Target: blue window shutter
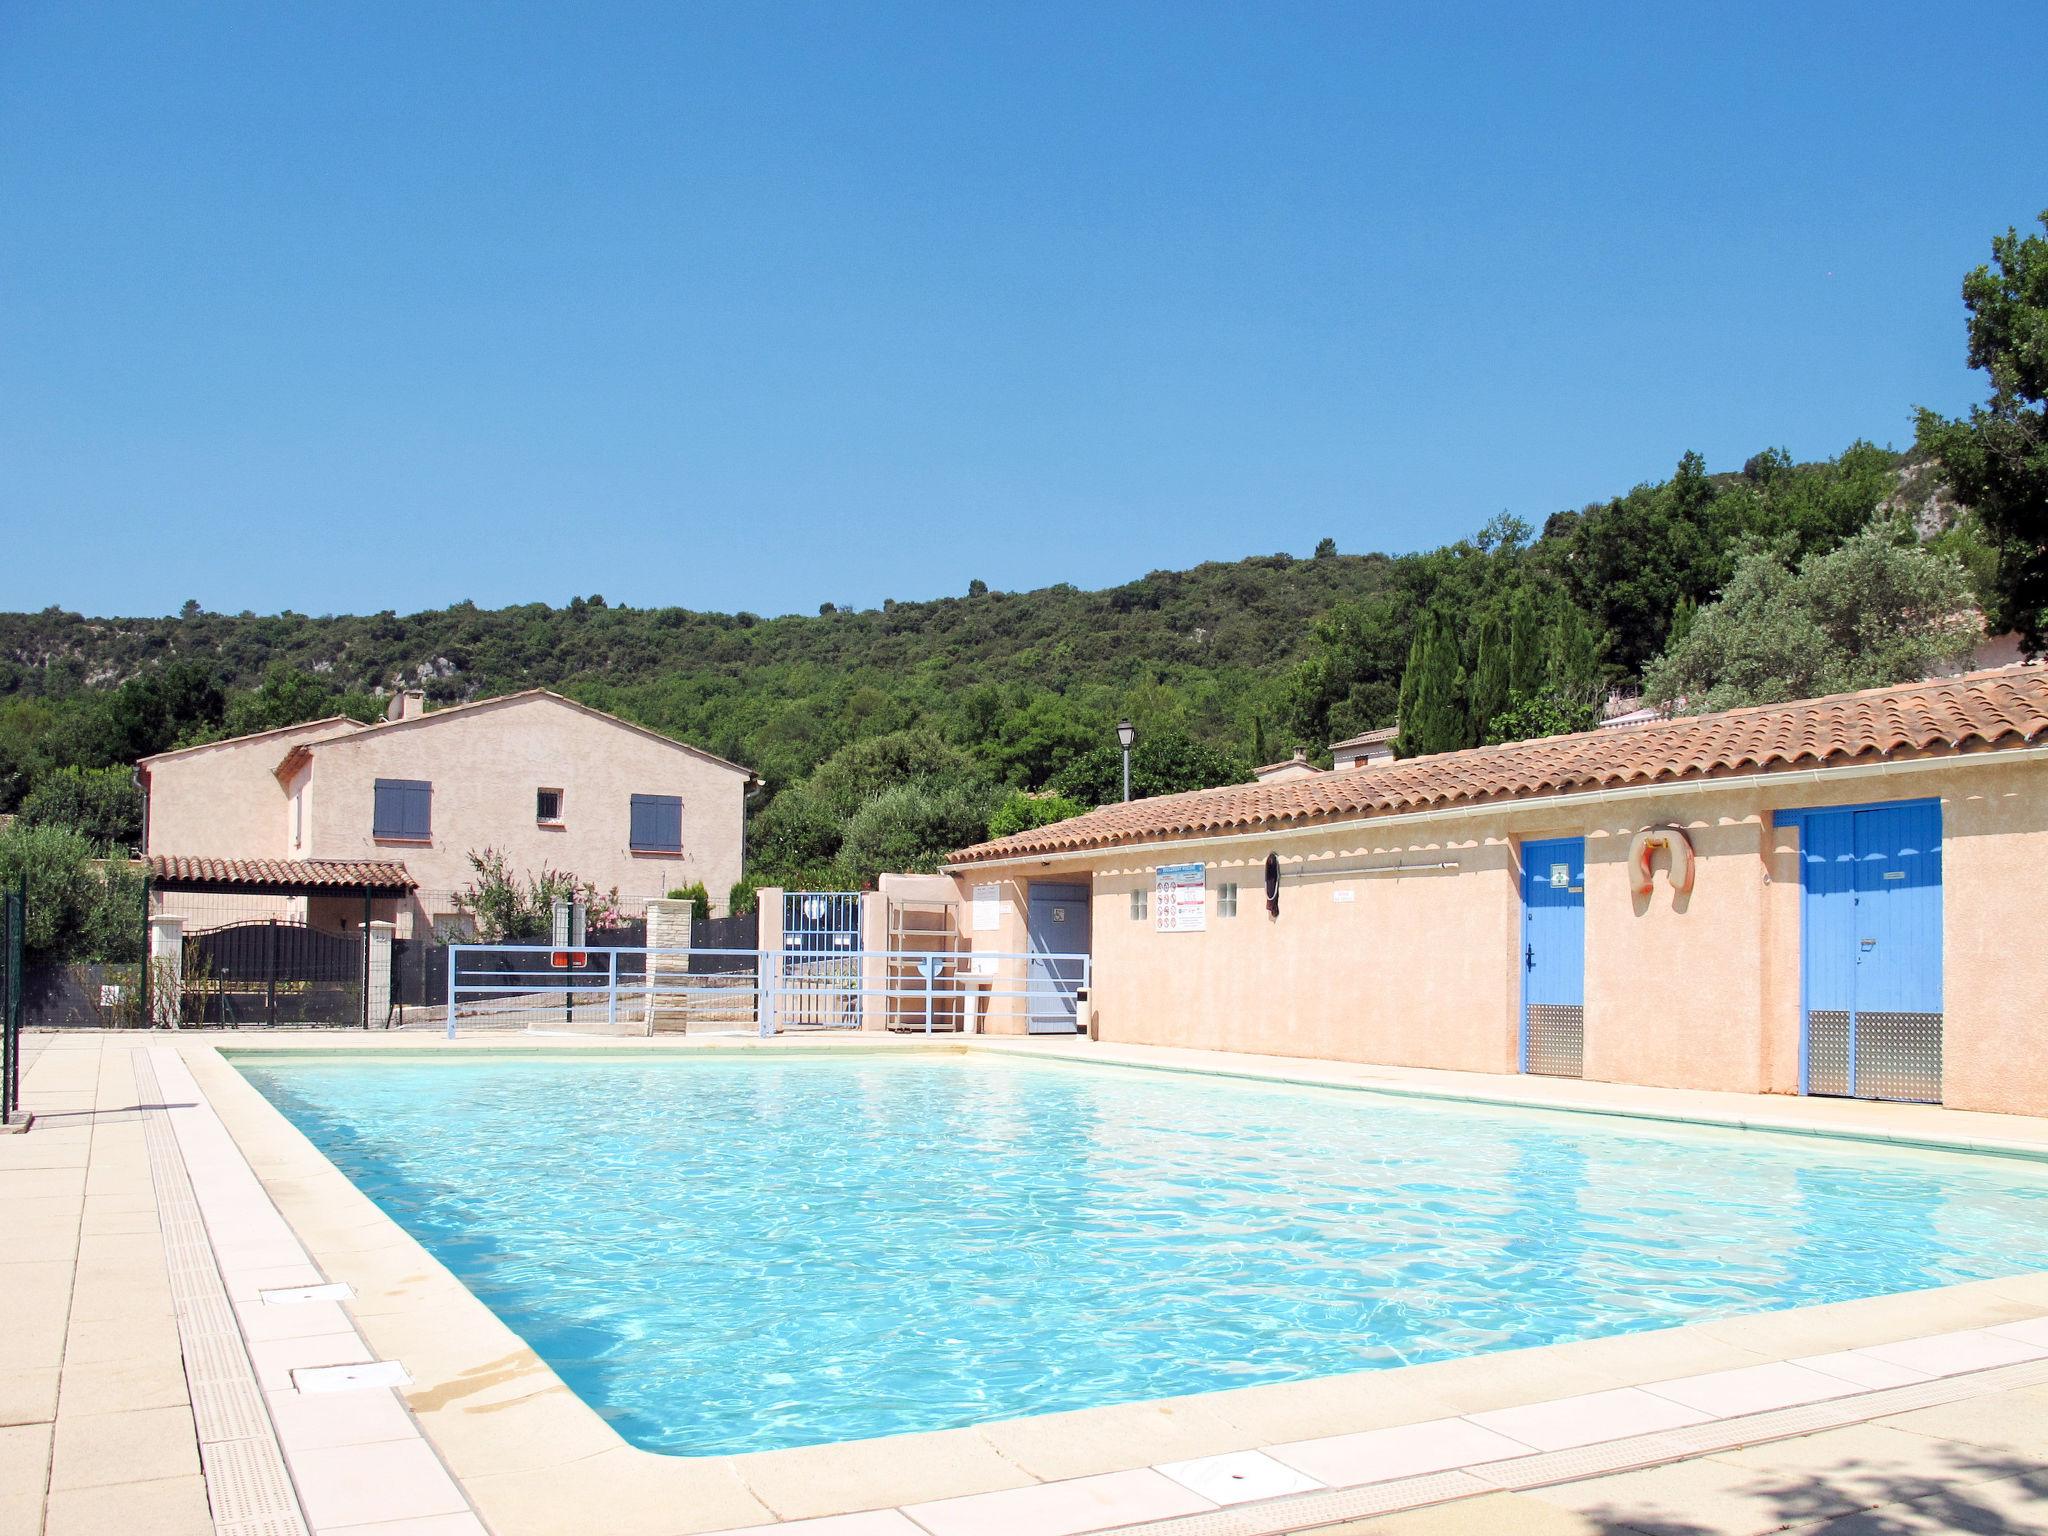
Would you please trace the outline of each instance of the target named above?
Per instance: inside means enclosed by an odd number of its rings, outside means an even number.
[[[634,794],[630,802],[629,846],[634,849],[679,852],[682,847],[682,802],[680,797]]]
[[[431,836],[431,782],[422,781],[377,779],[374,784],[373,837],[427,841]]]

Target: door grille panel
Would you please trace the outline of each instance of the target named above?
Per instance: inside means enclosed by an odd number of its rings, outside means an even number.
[[[1849,1076],[1850,1016],[1847,1010],[1811,1010],[1808,1015],[1807,1091],[1811,1094],[1829,1096],[1849,1096],[1851,1092]]]
[[[1855,1092],[1861,1097],[1916,1102],[1939,1103],[1941,1098],[1943,1014],[1932,1012],[1857,1012]]]
[[[1528,1070],[1531,1074],[1576,1078],[1583,1076],[1584,1007],[1579,1005],[1557,1005],[1529,1004],[1527,1010],[1528,1048]]]

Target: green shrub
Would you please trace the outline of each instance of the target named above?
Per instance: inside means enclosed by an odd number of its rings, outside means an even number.
[[[693,919],[706,921],[710,916],[710,900],[707,888],[700,880],[688,886],[672,889],[667,892],[667,900],[691,901]]]
[[[20,820],[25,825],[71,827],[98,850],[125,852],[139,844],[141,833],[141,796],[130,769],[119,767],[92,769],[66,766],[43,777],[21,803]]]
[[[614,927],[623,917],[618,888],[603,892],[569,872],[546,867],[522,877],[510,870],[502,854],[490,848],[466,854],[475,876],[468,886],[454,894],[455,907],[472,918],[480,939],[488,944],[550,938],[556,900],[582,901],[589,929]]]
[[[123,861],[98,862],[92,843],[71,827],[17,823],[0,832],[0,889],[26,888],[24,959],[31,964],[130,962],[140,958],[146,921],[141,877]]]
[[[1089,808],[1078,801],[1056,793],[1033,795],[1020,791],[1014,791],[1004,799],[991,816],[987,828],[987,838],[997,839],[1084,814]]]

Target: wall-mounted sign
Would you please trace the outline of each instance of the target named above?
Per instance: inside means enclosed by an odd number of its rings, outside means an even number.
[[[974,885],[972,896],[972,930],[979,932],[996,931],[1000,924],[1000,885],[996,883]]]
[[[1205,865],[1199,863],[1159,866],[1155,876],[1156,930],[1162,933],[1205,931],[1207,914]]]
[[[1355,901],[1355,892],[1349,888],[1337,888],[1332,891],[1332,902],[1347,903]]]
[[[100,990],[100,1006],[105,1007],[113,1007],[119,1005],[122,995],[122,987],[117,984],[102,984]]]
[[[1549,884],[1552,888],[1563,889],[1568,888],[1570,879],[1570,866],[1566,863],[1553,863],[1550,868]]]

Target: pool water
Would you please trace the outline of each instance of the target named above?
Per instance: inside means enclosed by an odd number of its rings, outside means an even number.
[[[246,1075],[356,1183],[448,1266],[632,1444],[693,1456],[797,1446],[1474,1354],[2048,1268],[2048,1172],[2028,1163],[1467,1106],[1177,1074],[975,1055],[834,1054],[828,1057],[491,1057],[449,1061],[241,1058]]]

